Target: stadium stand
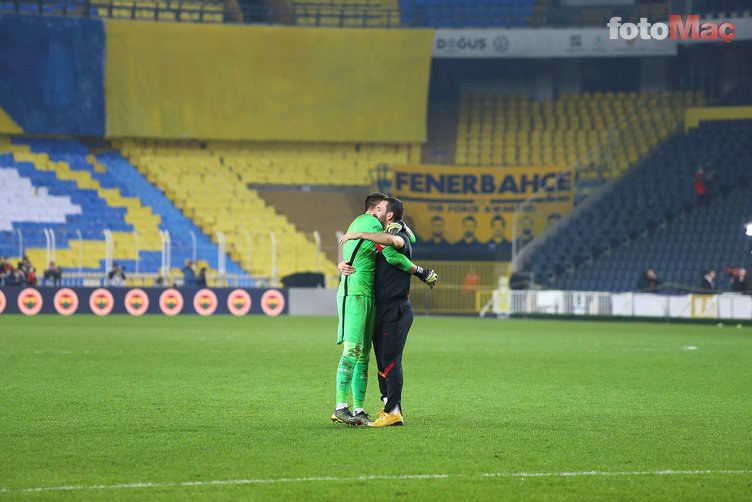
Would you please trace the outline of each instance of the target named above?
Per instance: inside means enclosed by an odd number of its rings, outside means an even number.
[[[23,250],[38,267],[46,266],[46,240],[42,229],[49,228],[54,232],[56,249],[55,260],[65,270],[88,272],[101,272],[105,270],[105,244],[104,229],[111,230],[113,239],[113,258],[131,272],[158,273],[162,264],[160,230],[169,230],[172,242],[171,253],[174,266],[170,273],[178,276],[185,260],[194,259],[191,232],[196,239],[196,256],[199,267],[217,263],[218,248],[156,190],[126,161],[114,153],[104,154],[97,158],[83,145],[72,140],[0,137],[0,167],[3,171],[4,201],[14,206],[9,213],[10,229],[6,224],[0,232],[0,254],[16,257],[22,244]],[[227,273],[244,274],[243,270],[235,263],[227,261]],[[19,242],[18,230],[24,242]]]
[[[311,191],[287,190],[282,187],[275,189],[271,187],[258,188],[261,199],[289,218],[299,230],[309,233],[319,232],[322,242],[321,249],[332,262],[338,262],[338,246],[335,237],[337,232],[346,230],[345,225],[349,224],[352,218],[363,211],[364,188],[345,190],[344,189]]]
[[[302,26],[355,27],[399,27],[401,23],[399,5],[397,0],[332,0],[328,1],[314,0],[298,0],[293,2],[294,20],[296,25]]]
[[[95,2],[96,14],[101,17],[123,18],[130,19],[145,19],[175,21],[211,22],[224,22],[224,6],[222,1],[160,1],[138,0],[111,0],[100,5]]]
[[[126,19],[139,19],[169,21],[216,22],[224,22],[224,5],[222,1],[210,0],[177,1],[165,0],[96,0],[92,1],[78,0],[14,0],[0,2],[0,13],[6,12],[21,14],[62,15],[80,16],[84,17],[93,16]]]
[[[380,163],[407,163],[420,161],[420,145],[344,144],[309,143],[241,142],[226,142],[212,141],[203,143],[159,141],[147,142],[125,141],[118,143],[125,154],[143,163],[162,162],[168,157],[173,156],[185,162],[224,167],[232,171],[240,181],[253,187],[257,185],[323,185],[366,186],[370,184],[369,170]]]
[[[748,256],[743,228],[748,216],[752,171],[747,153],[752,145],[752,121],[748,120],[702,122],[700,127],[674,137],[642,163],[616,182],[591,205],[562,223],[556,232],[526,258],[526,269],[534,274],[535,281],[546,286],[571,290],[599,290],[618,291],[633,290],[639,273],[650,266],[655,267],[663,280],[687,288],[698,284],[703,268],[713,268],[720,272],[724,267],[738,265],[739,256]],[[700,165],[705,167],[713,196],[707,205],[702,205],[692,187],[693,175]]]
[[[458,165],[544,165],[603,164],[605,157],[615,158],[615,172],[606,177],[618,176],[642,158],[680,126],[685,106],[701,106],[705,101],[700,93],[585,93],[580,95],[566,94],[552,102],[541,102],[532,100],[526,96],[511,96],[489,92],[463,92],[460,101],[455,160]],[[609,132],[616,127],[624,132],[618,142],[610,141]]]
[[[245,163],[243,151],[252,156],[253,148],[236,146],[221,142],[205,144],[197,142],[146,140],[124,140],[116,143],[124,154],[145,176],[149,181],[158,187],[188,216],[210,236],[222,231],[226,239],[228,255],[240,263],[255,276],[266,277],[321,270],[327,275],[336,275],[336,266],[332,262],[320,257],[315,245],[308,236],[298,231],[289,220],[263,201],[256,190],[246,186],[253,181],[275,184],[312,184],[316,182],[332,184],[360,184],[363,180],[362,174],[347,179],[345,172],[322,175],[300,164],[295,167],[296,171],[277,169],[274,162],[266,169],[259,169],[263,176],[257,175],[255,164]],[[270,237],[271,230],[275,234],[277,247],[276,260],[272,257],[274,243]],[[358,166],[350,163],[351,170]]]
[[[400,4],[402,15],[403,24],[413,26],[452,28],[459,27],[503,27],[526,26],[530,24],[535,13],[535,0],[461,0],[457,1],[435,0],[401,0]]]

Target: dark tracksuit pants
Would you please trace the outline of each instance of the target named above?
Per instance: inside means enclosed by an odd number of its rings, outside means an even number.
[[[376,306],[376,327],[373,339],[373,346],[377,361],[379,376],[378,380],[382,398],[387,397],[387,402],[383,410],[390,412],[399,404],[401,409],[401,398],[403,382],[402,355],[408,333],[413,321],[413,312],[411,304],[408,299],[392,302],[382,302],[377,299]]]

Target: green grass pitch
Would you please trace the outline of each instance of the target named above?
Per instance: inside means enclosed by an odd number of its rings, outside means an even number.
[[[340,349],[335,343],[336,319],[324,317],[298,318],[166,317],[0,316],[0,500],[382,500],[395,497],[409,500],[751,500],[752,496],[752,330],[689,324],[497,320],[417,317],[405,350],[404,428],[348,428],[329,421],[334,402],[334,379]],[[368,400],[370,413],[378,412],[378,392],[373,360]]]

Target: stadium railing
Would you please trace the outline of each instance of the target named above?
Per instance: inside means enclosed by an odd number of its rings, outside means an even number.
[[[703,293],[688,293],[680,295],[669,295],[633,292],[607,292],[543,290],[504,291],[498,290],[494,294],[494,304],[490,311],[501,317],[512,315],[539,315],[621,317],[657,318],[668,319],[741,320],[748,321],[752,316],[752,296],[738,293],[707,294]]]
[[[423,314],[465,314],[474,315],[478,313],[491,296],[497,285],[496,280],[500,276],[509,274],[509,262],[455,261],[441,261],[421,260],[419,255],[414,260],[422,266],[436,270],[439,276],[439,285],[431,290],[417,281],[413,281],[410,296],[415,312]]]
[[[80,232],[61,233],[50,228],[41,228],[37,231],[15,229],[12,239],[0,241],[0,256],[8,256],[11,263],[17,263],[25,254],[29,257],[40,278],[50,262],[56,262],[63,270],[64,281],[72,281],[70,285],[89,285],[88,281],[103,281],[114,263],[126,264],[127,284],[135,286],[153,285],[160,275],[167,281],[182,283],[182,263],[173,263],[172,254],[193,256],[196,271],[203,267],[208,269],[207,277],[219,285],[227,281],[231,286],[240,281],[275,287],[280,286],[281,280],[278,267],[272,266],[270,275],[243,275],[227,273],[225,265],[227,258],[224,235],[219,231],[215,237],[219,245],[216,261],[209,263],[197,259],[199,249],[194,235],[192,249],[178,249],[171,239],[168,230],[159,231],[162,242],[161,256],[157,257],[149,253],[141,253],[139,234],[135,231],[118,238],[118,234],[104,230],[103,235],[104,246],[103,253],[89,256],[84,251],[83,240]],[[246,247],[242,251],[244,269],[250,269],[252,263],[261,257],[248,241]],[[320,238],[314,235],[311,240],[315,245],[319,259],[313,261],[319,269],[309,271],[321,273],[324,261]],[[277,241],[271,232],[269,239],[272,245],[268,250],[271,256],[264,257],[274,264],[278,261],[278,250],[273,244]],[[133,257],[128,260],[118,260],[116,250],[124,246],[132,251]],[[334,284],[339,277],[326,277]],[[64,247],[59,245],[63,242],[67,243]],[[137,282],[131,284],[130,278]]]
[[[184,276],[180,273],[171,273],[167,275],[163,275],[152,273],[130,273],[126,270],[126,278],[122,287],[181,287],[185,286]],[[279,284],[275,285],[269,278],[258,278],[247,275],[229,274],[208,274],[207,279],[207,287],[211,288],[218,287],[279,287]],[[115,287],[105,273],[70,273],[64,272],[59,284],[60,287]],[[38,287],[54,286],[50,283],[44,283],[40,280]]]

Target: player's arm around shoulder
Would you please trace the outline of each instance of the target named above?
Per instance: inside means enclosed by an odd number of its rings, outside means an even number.
[[[340,238],[339,243],[343,244],[349,240],[362,239],[384,246],[387,246],[399,249],[403,248],[405,244],[403,238],[398,235],[393,235],[381,232],[353,232],[345,234]]]

